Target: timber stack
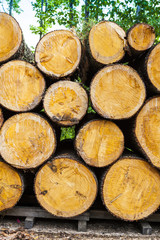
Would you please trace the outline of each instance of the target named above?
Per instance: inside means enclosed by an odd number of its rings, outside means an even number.
[[[127,33],[115,23],[108,21],[102,21],[91,28],[87,38],[84,42],[71,30],[58,30],[48,33],[39,40],[34,55],[28,48],[24,40],[21,28],[15,19],[5,13],[0,13],[0,30],[1,34],[0,43],[0,181],[0,211],[14,207],[25,193],[25,187],[34,188],[34,194],[39,204],[50,213],[58,217],[68,218],[82,214],[92,206],[96,199],[98,190],[101,196],[101,208],[109,211],[118,218],[125,220],[134,221],[147,217],[157,210],[160,205],[160,175],[159,171],[160,165],[160,132],[159,128],[160,116],[160,97],[154,94],[160,93],[160,73],[159,69],[160,55],[160,43],[154,45],[155,39],[154,28],[146,23],[139,23],[131,27]],[[60,141],[58,133],[62,128],[75,127],[75,139],[70,143]],[[26,172],[34,172],[34,179],[32,184]],[[90,108],[94,112],[90,118]]]

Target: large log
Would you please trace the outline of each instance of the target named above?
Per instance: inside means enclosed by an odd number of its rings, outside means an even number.
[[[126,119],[131,117],[139,110],[143,103],[146,95],[145,90],[145,86],[142,80],[136,71],[131,67],[119,64],[116,64],[111,66],[106,67],[99,71],[93,79],[91,83],[90,93],[91,99],[93,106],[97,113],[101,114],[104,118],[117,119]]]
[[[143,107],[136,117],[134,133],[138,144],[141,149],[150,162],[154,165],[159,168],[160,168],[160,130],[159,126],[160,120],[160,97],[155,97],[147,101],[147,102]]]
[[[159,43],[156,45],[150,50],[145,59],[143,66],[141,66],[141,70],[146,78],[147,83],[151,90],[157,93],[158,92],[159,94],[160,90],[160,80],[159,82],[160,76],[159,66],[160,58],[160,43]]]
[[[119,218],[130,221],[139,220],[144,218],[148,216],[158,209],[160,202],[160,175],[158,171],[147,162],[139,158],[131,157],[124,157],[115,163],[106,173],[103,180],[102,185],[102,191],[101,193],[104,204],[111,213]]]
[[[93,26],[89,34],[89,45],[90,55],[92,58],[92,60],[96,61],[99,66],[100,66],[113,63],[118,62],[123,59],[124,55],[125,55],[126,41],[125,37],[126,37],[125,31],[119,26],[115,23],[108,21],[103,21]]]
[[[83,117],[86,113],[88,106],[88,97],[86,92],[78,83],[69,81],[58,81],[58,82],[51,85],[47,91],[44,97],[44,108],[47,114],[52,120],[53,121],[61,125],[70,126],[74,125],[79,123],[79,122]]]
[[[2,110],[0,107],[0,130],[1,128],[4,120]]]
[[[30,49],[29,49],[25,43],[23,38],[22,31],[18,23],[14,18],[9,15],[5,13],[1,12],[0,15],[0,31],[1,35],[0,42],[0,64],[15,58],[19,58],[24,60],[28,60],[30,62],[34,62],[34,58],[33,54]]]
[[[24,184],[22,176],[14,169],[6,163],[0,160],[0,211],[2,211],[6,210],[15,206],[21,197],[23,193],[24,188]]]
[[[15,115],[7,120],[3,125],[0,134],[0,151],[1,155],[5,161],[17,168],[27,169],[36,168],[49,158],[54,152],[56,147],[56,139],[54,131],[47,121],[43,118],[37,114],[31,113],[23,113]]]
[[[73,217],[78,215],[86,211],[93,203],[96,197],[97,193],[97,181],[95,175],[84,165],[78,161],[76,157],[69,154],[63,154],[65,155],[60,155],[46,163],[38,172],[35,179],[35,190],[36,196],[41,206],[45,208],[49,212],[59,217]]]
[[[119,158],[123,151],[124,147],[124,137],[122,132],[116,124],[110,121],[104,120],[93,120],[88,122],[87,122],[79,131],[76,137],[75,142],[75,147],[78,153],[88,165],[90,165],[94,167],[103,167],[107,166],[115,161]]]
[[[47,75],[53,78],[60,78],[68,76],[73,74],[78,67],[80,63],[82,52],[82,48],[81,43],[78,37],[72,32],[68,30],[56,30],[52,32],[50,32],[47,34],[41,39],[37,45],[35,52],[35,61],[37,65],[38,68]]]
[[[14,60],[7,63],[0,67],[0,104],[2,105],[9,110],[21,112],[24,111],[28,111],[36,107],[40,102],[45,89],[45,81],[41,73],[32,65],[24,61],[18,60]]]
[[[152,47],[153,43],[154,45],[155,37],[155,31],[153,27],[145,23],[140,23],[136,24],[129,29],[127,33],[127,40],[133,54],[140,54]]]

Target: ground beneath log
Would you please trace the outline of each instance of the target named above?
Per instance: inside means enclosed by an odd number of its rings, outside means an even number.
[[[77,232],[77,221],[51,220],[41,220],[37,219],[34,226],[31,230],[24,230],[24,219],[11,218],[7,218],[1,219],[0,224],[0,240],[49,240],[53,239],[60,240],[74,240],[78,239],[83,240],[81,239],[92,240],[102,240],[106,239],[113,240],[142,240],[146,239],[153,240],[160,240],[160,223],[150,223],[153,228],[153,233],[149,236],[145,236],[141,234],[139,229],[137,223],[131,223],[119,221],[90,221],[88,224],[87,232]]]

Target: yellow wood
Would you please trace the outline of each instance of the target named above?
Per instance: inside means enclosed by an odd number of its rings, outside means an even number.
[[[141,219],[151,214],[159,207],[160,203],[160,176],[159,172],[148,163],[144,161],[137,159],[132,158],[130,159],[126,158],[115,163],[109,170],[106,176],[105,175],[104,183],[102,191],[105,204],[109,211],[118,217],[123,219],[132,221]]]
[[[83,159],[86,163],[92,166],[99,167],[103,167],[108,165],[115,161],[122,154],[124,147],[124,137],[122,132],[118,127],[118,126],[110,121],[102,120],[95,120],[88,123],[81,128],[77,136],[76,137],[75,145],[78,152]]]
[[[0,129],[3,123],[4,118],[3,120],[3,114],[1,108],[0,109]]]
[[[3,65],[0,69],[0,104],[9,109],[15,111],[25,111],[33,109],[36,105],[38,105],[42,98],[42,95],[45,89],[45,81],[41,73],[32,65],[24,61],[14,60],[16,61],[11,61]]]
[[[78,66],[81,58],[81,44],[78,38],[75,34],[68,30],[57,30],[59,31],[54,31],[47,34],[41,39],[36,48],[35,59],[36,62],[39,69],[43,71],[45,73],[54,77],[59,77],[66,76],[73,72]]]
[[[93,58],[97,60],[99,62],[105,64],[116,62],[123,58],[123,57],[125,53],[124,48],[126,45],[126,41],[125,39],[126,35],[123,29],[116,24],[112,22],[107,21],[103,21],[94,26],[91,30],[89,36],[89,44],[90,48]]]
[[[115,65],[103,68],[104,69],[100,70],[94,78],[91,84],[91,91],[90,91],[92,103],[97,112],[101,114],[104,117],[114,119],[121,119],[128,118],[135,114],[143,104],[145,97],[145,87],[143,82],[140,77],[135,70],[128,66],[121,65],[116,63]]]
[[[147,72],[150,80],[155,87],[160,91],[160,69],[159,71],[160,67],[160,44],[158,44],[151,52],[148,59],[147,64]]]
[[[30,113],[19,114],[15,115],[6,121],[2,127],[1,131],[0,140],[0,152],[2,157],[9,163],[18,168],[34,168],[38,166],[51,156],[55,149],[56,145],[55,133],[53,131],[51,127],[46,120],[36,114]]]
[[[127,38],[130,45],[132,47],[136,50],[139,51],[144,51],[150,48],[153,44],[155,39],[155,35],[154,28],[151,26],[147,24],[143,23],[140,23],[131,29],[131,30],[128,35],[128,38]]]
[[[95,199],[97,191],[97,184],[95,178],[90,170],[80,163],[68,157],[60,157],[53,160],[44,165],[37,175],[35,181],[35,190],[37,198],[39,202],[46,210],[55,215],[61,217],[72,217],[80,214],[84,212],[91,206]]]
[[[21,178],[17,172],[7,164],[3,162],[0,162],[0,211],[7,210],[5,209],[11,208],[17,203],[21,196],[23,191],[23,187]]]
[[[138,141],[145,152],[155,166],[160,168],[160,126],[159,128],[160,120],[160,97],[156,97],[146,103],[138,115],[136,121],[135,133],[138,140]]]
[[[70,126],[78,123],[80,119],[84,116],[87,110],[88,104],[88,98],[85,90],[77,83],[69,81],[59,81],[56,83],[52,84],[48,90],[47,91],[44,98],[44,108],[46,112],[52,120],[58,123],[63,125]]]
[[[15,54],[19,48],[21,44],[22,40],[22,33],[19,25],[14,18],[7,14],[1,12],[0,15],[0,62],[2,62],[6,60]]]

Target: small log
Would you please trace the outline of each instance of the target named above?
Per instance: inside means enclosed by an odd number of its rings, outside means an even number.
[[[46,113],[52,120],[53,121],[61,125],[70,126],[74,125],[79,123],[79,122],[83,117],[86,113],[88,106],[88,97],[86,92],[78,83],[69,81],[58,81],[58,82],[51,85],[47,91],[44,98],[44,108]]]
[[[133,221],[142,219],[148,216],[158,209],[160,202],[160,175],[158,171],[147,162],[139,158],[131,157],[124,157],[113,165],[111,167],[105,175],[102,184],[102,191],[101,193],[104,204],[109,211],[114,215],[119,218],[126,220]]]
[[[93,60],[97,62],[100,66],[113,63],[118,62],[123,59],[124,55],[125,55],[126,41],[125,37],[126,37],[125,31],[119,26],[115,23],[108,21],[103,21],[93,26],[89,34],[89,43],[90,55],[92,56]]]
[[[110,66],[106,67],[99,71],[93,79],[91,83],[90,94],[92,103],[94,108],[97,113],[101,115],[105,118],[116,119],[126,119],[131,117],[139,110],[143,103],[145,99],[146,94],[145,90],[145,86],[142,80],[136,71],[131,67],[119,64],[117,64]]]
[[[38,68],[44,73],[49,76],[53,78],[59,78],[57,79],[67,76],[72,75],[78,67],[80,63],[82,50],[81,43],[78,37],[72,32],[68,30],[56,30],[52,32],[50,32],[47,34],[42,38],[41,39],[37,45],[35,52],[35,61],[37,65]]]
[[[154,45],[155,37],[155,31],[153,27],[145,23],[140,23],[136,24],[129,29],[127,33],[127,39],[129,46],[130,47],[133,54],[140,54],[152,47],[153,43]]]
[[[76,157],[69,154],[60,155],[45,164],[39,171],[36,176],[35,181],[35,190],[36,196],[41,206],[47,210],[47,211],[56,216],[65,218],[72,217],[79,215],[89,209],[89,208],[93,203],[96,197],[97,193],[97,181],[95,175],[84,165],[78,161]]]
[[[0,43],[0,64],[8,61],[12,59],[18,58],[21,59],[26,60],[32,63],[34,62],[34,58],[33,54],[30,49],[29,49],[25,43],[23,38],[22,31],[18,23],[14,18],[9,15],[5,13],[1,12],[0,15],[0,30],[1,34]]]
[[[2,110],[0,107],[0,130],[1,128],[4,120]]]
[[[7,120],[3,125],[0,134],[0,151],[1,155],[5,161],[17,168],[27,169],[36,168],[44,162],[54,153],[56,146],[56,139],[54,131],[46,120],[37,114],[31,113],[24,113],[15,115]]]
[[[24,185],[22,177],[18,172],[6,163],[0,160],[0,211],[2,211],[6,210],[15,206],[21,197],[23,193],[24,187]]]
[[[0,67],[0,90],[1,88],[0,97],[0,104],[2,105],[9,110],[21,112],[24,111],[28,111],[36,107],[40,102],[45,89],[45,81],[41,73],[32,65],[24,61],[18,60],[14,60],[7,63]]]
[[[87,164],[92,166],[95,167],[103,167],[107,166],[115,161],[119,158],[123,151],[124,147],[124,137],[122,132],[116,124],[110,121],[104,120],[93,120],[91,121],[86,123],[79,131],[76,137],[75,143],[75,147],[77,151],[77,152]]]
[[[156,167],[160,168],[160,130],[159,126],[160,120],[160,97],[155,97],[147,101],[147,102],[143,107],[136,117],[134,133],[138,144],[141,149],[145,155],[151,162]]]

